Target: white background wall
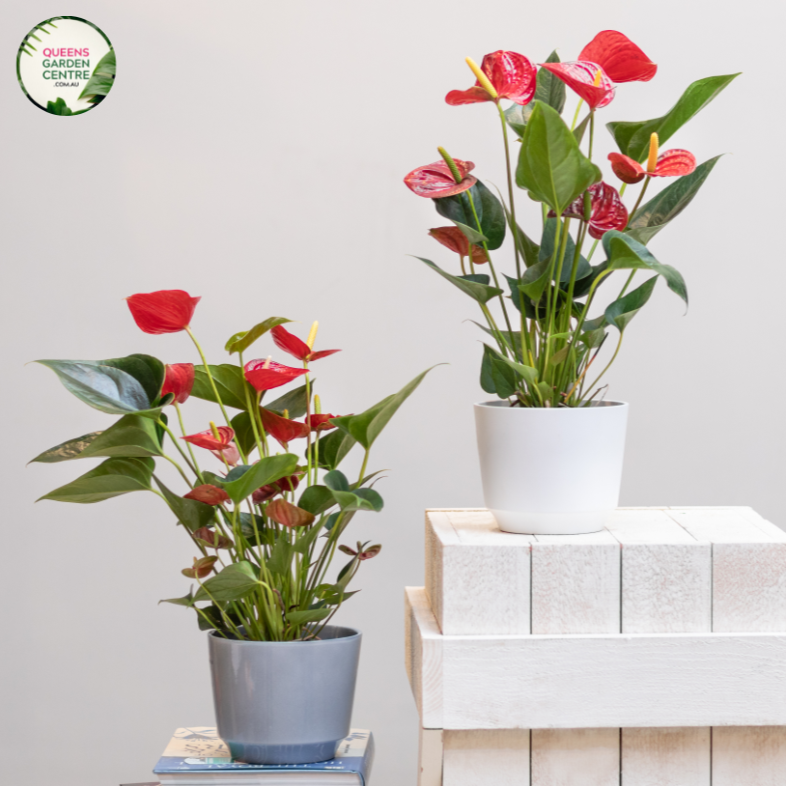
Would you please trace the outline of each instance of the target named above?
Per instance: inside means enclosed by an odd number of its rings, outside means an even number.
[[[444,360],[400,413],[373,453],[372,466],[391,468],[383,514],[356,518],[353,535],[384,542],[384,551],[358,577],[363,591],[344,608],[342,619],[365,632],[354,724],[374,729],[379,743],[374,786],[414,785],[417,721],[403,666],[402,586],[423,583],[422,522],[424,507],[481,506],[471,404],[484,396],[477,385],[480,350],[471,302],[406,254],[424,254],[447,266],[454,261],[425,232],[445,222],[400,183],[410,169],[433,160],[437,144],[477,163],[480,177],[503,186],[498,124],[490,105],[448,108],[442,96],[473,81],[462,60],[504,47],[543,60],[554,46],[569,60],[602,28],[619,28],[661,65],[654,82],[624,86],[600,120],[641,120],[664,112],[694,78],[743,70],[745,74],[672,141],[703,159],[728,151],[690,210],[652,243],[653,252],[685,274],[693,301],[688,315],[662,284],[633,324],[610,380],[612,397],[632,402],[623,505],[747,504],[783,526],[783,367],[778,334],[786,282],[781,246],[784,113],[779,88],[784,17],[783,4],[753,0],[744,4],[593,2],[316,2],[84,1],[72,7],[31,0],[3,6],[0,39],[2,70],[3,275],[0,301],[3,353],[3,531],[0,708],[3,782],[39,786],[97,786],[145,780],[175,726],[213,723],[206,643],[187,611],[155,603],[187,589],[179,570],[190,562],[190,546],[154,495],[133,495],[90,507],[33,501],[79,473],[75,465],[23,465],[44,448],[112,422],[68,395],[46,368],[23,364],[35,358],[102,358],[147,351],[170,363],[197,359],[185,336],[147,336],[134,327],[122,297],[161,288],[183,288],[203,298],[193,325],[216,362],[226,337],[272,314],[321,323],[319,345],[345,351],[315,368],[325,407],[333,412],[360,411],[432,364]],[[65,11],[98,23],[116,46],[119,72],[105,105],[77,119],[52,117],[30,105],[16,83],[13,58],[23,35],[38,21]],[[199,405],[188,406],[194,431],[204,426]],[[612,144],[601,127],[597,144],[605,156]]]

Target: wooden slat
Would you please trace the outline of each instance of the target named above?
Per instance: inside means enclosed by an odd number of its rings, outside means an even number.
[[[443,786],[530,786],[530,735],[528,730],[445,730],[444,738]]]
[[[405,588],[405,655],[409,680],[420,716],[422,727],[429,729],[443,729],[442,714],[442,637],[428,603],[428,598],[423,588]]]
[[[712,786],[784,786],[786,782],[786,729],[783,725],[776,727],[749,727],[745,728],[725,727],[715,727],[712,731]]]
[[[531,537],[501,533],[489,511],[434,511],[426,512],[426,586],[431,606],[441,630],[446,634],[480,633],[525,634],[530,632],[530,551]]]
[[[624,728],[622,734],[622,786],[710,786],[710,727],[679,727],[675,728]]]
[[[442,786],[443,780],[442,776],[443,762],[443,731],[439,729],[425,729],[421,727],[419,735],[418,770],[417,786]]]
[[[613,729],[532,729],[532,786],[619,786],[619,730]]]
[[[532,546],[532,634],[613,633],[618,633],[620,622],[620,546],[608,531],[583,535],[561,536],[537,536]]]

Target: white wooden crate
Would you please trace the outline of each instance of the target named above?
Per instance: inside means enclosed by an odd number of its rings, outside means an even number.
[[[473,784],[552,786],[672,786],[725,785],[786,786],[786,534],[748,508],[621,508],[603,532],[580,536],[521,536],[502,533],[485,510],[439,510],[426,513],[426,588],[407,590],[407,656],[410,678],[424,727],[422,784],[438,783],[443,768],[446,786]]]

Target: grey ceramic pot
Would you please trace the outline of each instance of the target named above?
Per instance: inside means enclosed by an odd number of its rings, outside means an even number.
[[[317,641],[260,642],[226,639],[213,633],[208,635],[215,710],[219,737],[227,743],[234,758],[257,764],[291,764],[324,761],[334,757],[339,742],[349,734],[361,640],[361,633],[351,628],[326,626]]]

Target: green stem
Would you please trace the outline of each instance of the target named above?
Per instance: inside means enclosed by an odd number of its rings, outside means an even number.
[[[647,176],[646,175],[644,183],[633,209],[630,211],[628,225],[635,214],[642,201],[643,198],[647,190],[651,177]]]
[[[192,468],[202,484],[204,481],[194,453],[190,443],[186,441],[186,445],[192,464]],[[174,404],[177,415],[180,428],[183,436],[187,436],[181,409],[177,401],[175,401]],[[173,439],[176,445],[180,443]]]
[[[583,99],[580,99],[577,105],[574,115],[573,121],[571,127],[571,132],[575,129],[581,107],[583,103]]]
[[[181,476],[189,487],[190,488],[192,487],[192,483],[189,479],[184,472],[182,468],[174,459],[167,455],[162,453],[162,457],[167,460],[176,467]]]
[[[265,456],[259,432],[257,427],[255,414],[252,403],[251,396],[248,386],[244,384],[244,390],[246,405],[254,436],[260,459]],[[242,352],[239,352],[239,365],[242,373],[244,366]]]
[[[156,420],[157,424],[163,428],[165,432],[169,435],[172,442],[188,466],[194,474],[201,478],[200,474],[196,468],[191,462],[183,450],[180,444],[180,440],[172,432],[163,420]],[[181,423],[181,429],[182,427],[182,421]]]
[[[617,356],[620,350],[624,334],[624,331],[621,331],[617,346],[613,355],[611,359],[598,376],[589,387],[589,391],[593,389],[608,370],[616,359]]]
[[[204,368],[212,389],[225,420],[228,427],[232,428],[230,419],[227,413],[217,389],[217,387],[202,349],[199,343],[193,333],[190,327],[186,327],[185,329],[195,345],[202,360]],[[247,459],[241,447],[236,441],[236,446],[240,457],[244,464],[247,463]]]

